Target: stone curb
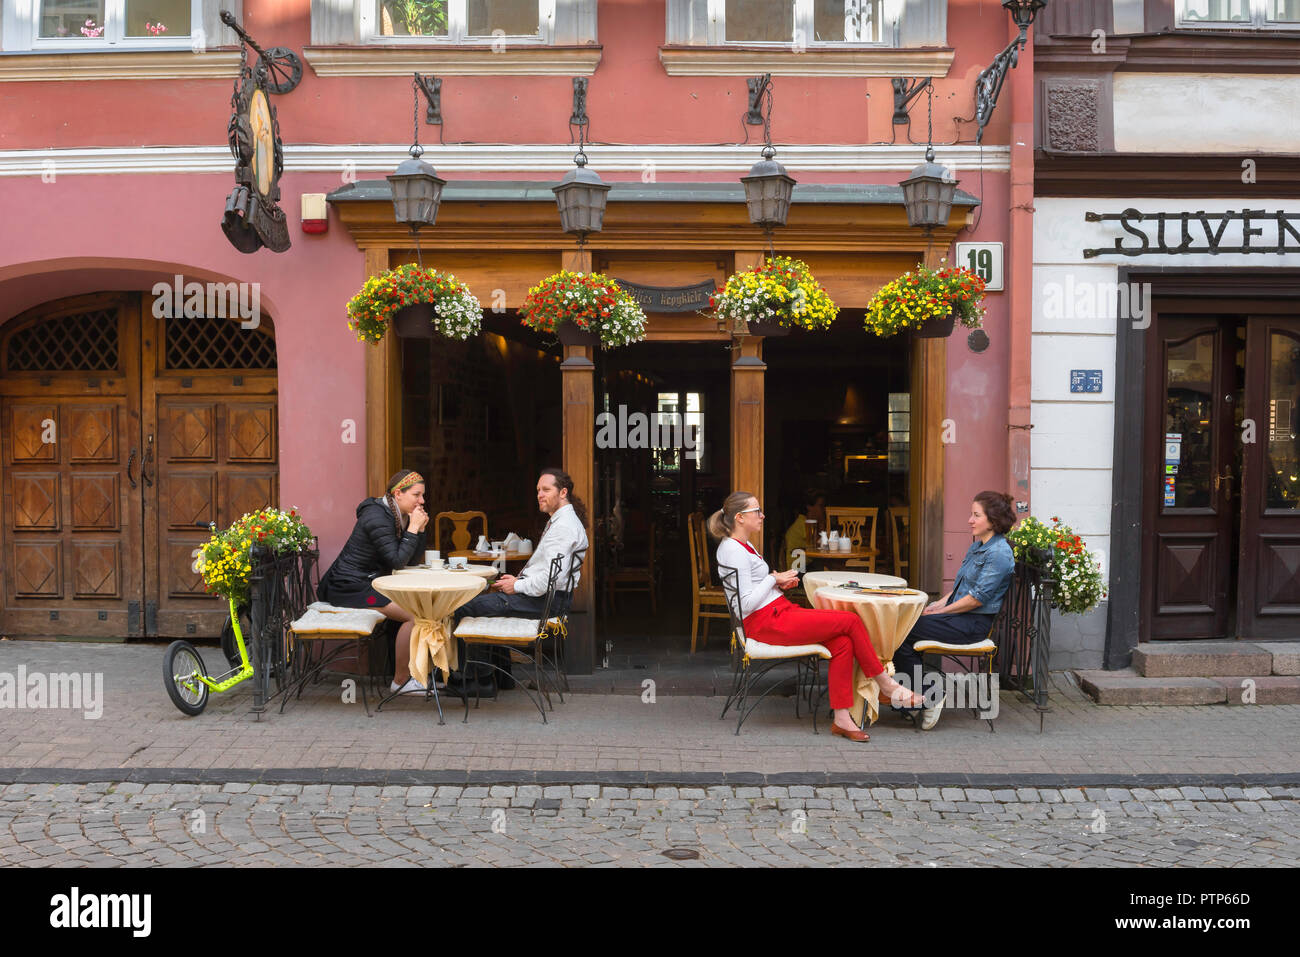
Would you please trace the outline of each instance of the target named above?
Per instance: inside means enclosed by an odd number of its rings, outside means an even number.
[[[409,787],[429,786],[520,785],[556,786],[595,785],[630,787],[780,787],[933,788],[954,787],[983,789],[1142,788],[1153,790],[1168,787],[1300,787],[1300,773],[1205,774],[1201,773],[1097,774],[894,772],[684,772],[638,771],[404,770],[335,768],[10,768],[0,768],[0,784],[80,784],[106,782],[133,782],[143,784],[200,784],[221,783],[390,786]]]

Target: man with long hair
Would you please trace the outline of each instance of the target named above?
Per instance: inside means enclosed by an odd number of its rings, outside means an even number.
[[[543,612],[551,563],[557,554],[563,557],[552,615],[570,607],[572,598],[571,591],[562,589],[569,585],[568,576],[572,556],[579,550],[587,548],[588,542],[584,526],[587,514],[585,505],[575,493],[572,478],[560,468],[549,468],[542,471],[536,487],[539,510],[548,516],[547,525],[532,555],[518,576],[501,575],[487,591],[454,611],[456,623],[467,617],[504,617],[539,618]],[[509,655],[500,655],[497,660],[498,666],[508,670]],[[576,586],[581,572],[575,572],[571,585]],[[503,679],[502,686],[512,687]],[[466,660],[462,650],[461,661]]]

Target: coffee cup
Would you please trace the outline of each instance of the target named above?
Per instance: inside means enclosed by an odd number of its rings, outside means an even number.
[[[434,550],[426,550],[425,555],[425,564],[432,567],[441,565],[441,558],[440,551]]]

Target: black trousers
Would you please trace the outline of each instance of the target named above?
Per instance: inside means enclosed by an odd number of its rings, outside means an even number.
[[[942,679],[938,671],[924,668],[923,655],[915,650],[916,641],[935,640],[955,645],[974,644],[984,640],[988,634],[995,615],[975,613],[922,615],[892,657],[896,680],[908,688],[919,691],[926,696],[927,704],[934,705],[941,691]]]

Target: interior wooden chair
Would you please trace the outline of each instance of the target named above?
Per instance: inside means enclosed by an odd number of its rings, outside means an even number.
[[[470,523],[476,519],[481,522],[479,534],[490,538],[487,527],[486,513],[479,511],[457,512],[445,511],[434,515],[433,548],[442,553],[441,538],[442,528],[445,519],[452,527],[451,546],[448,552],[468,550],[476,539],[470,531]],[[444,559],[448,556],[444,554]]]
[[[904,572],[909,566],[908,538],[910,514],[908,507],[889,507],[892,525],[893,574],[906,579]]]
[[[692,621],[691,654],[695,653],[700,620],[706,618],[702,646],[707,643],[708,619],[729,620],[725,595],[721,588],[713,585],[708,558],[703,513],[695,512],[690,515],[687,523],[690,558],[692,573]]]
[[[847,567],[866,568],[869,573],[875,573],[877,544],[876,539],[876,527],[879,508],[835,508],[827,507],[827,523],[829,528],[838,528],[842,536],[847,534],[853,541],[855,547],[869,549],[872,553],[868,558],[861,560],[850,560],[845,563]]]
[[[616,611],[616,592],[621,591],[644,592],[648,594],[652,616],[657,613],[657,592],[655,578],[655,527],[653,523],[648,526],[647,535],[646,560],[644,565],[635,565],[622,564],[617,568],[606,573],[604,580],[610,609]]]

